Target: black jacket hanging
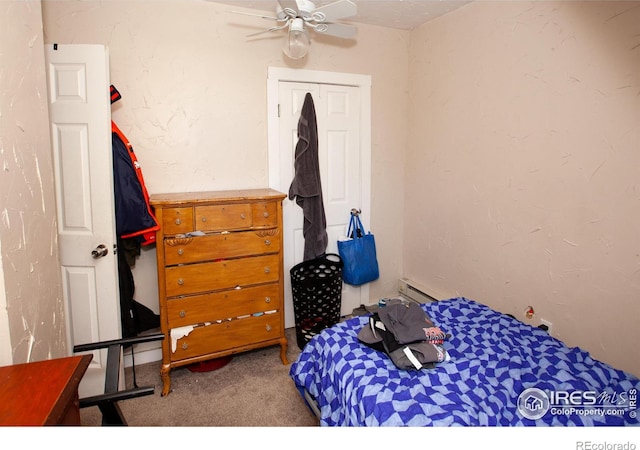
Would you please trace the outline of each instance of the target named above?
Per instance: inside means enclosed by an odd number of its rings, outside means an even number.
[[[135,283],[131,268],[140,252],[140,246],[155,243],[155,233],[159,226],[149,202],[149,197],[138,161],[131,144],[112,120],[112,142],[116,231],[118,238],[118,268],[122,334],[124,338],[136,336],[140,332],[160,327],[159,315],[134,299]],[[122,98],[116,88],[111,85],[111,104]]]

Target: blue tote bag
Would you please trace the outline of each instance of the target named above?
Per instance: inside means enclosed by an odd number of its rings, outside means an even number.
[[[375,240],[374,235],[365,231],[358,214],[352,214],[347,234],[348,240],[338,241],[338,252],[343,261],[343,281],[348,284],[358,286],[375,280],[379,278],[379,269],[377,259]]]

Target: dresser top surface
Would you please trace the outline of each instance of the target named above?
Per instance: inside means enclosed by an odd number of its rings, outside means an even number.
[[[68,402],[74,398],[79,384],[92,358],[91,354],[0,367],[0,426],[14,426],[55,424],[63,415]]]
[[[150,204],[154,206],[173,206],[216,203],[219,202],[269,201],[283,200],[287,195],[273,189],[267,188],[259,189],[227,190],[177,193],[163,193],[150,195]]]

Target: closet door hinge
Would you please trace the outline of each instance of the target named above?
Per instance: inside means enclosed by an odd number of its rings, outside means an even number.
[[[280,118],[280,104],[278,104],[277,107],[277,117]]]

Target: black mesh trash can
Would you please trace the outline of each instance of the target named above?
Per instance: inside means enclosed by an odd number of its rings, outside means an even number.
[[[304,261],[294,266],[290,271],[296,331],[297,345],[301,349],[308,343],[311,338],[325,329],[339,322],[341,309],[342,275],[343,262],[338,254],[327,254],[326,255],[312,260]]]

